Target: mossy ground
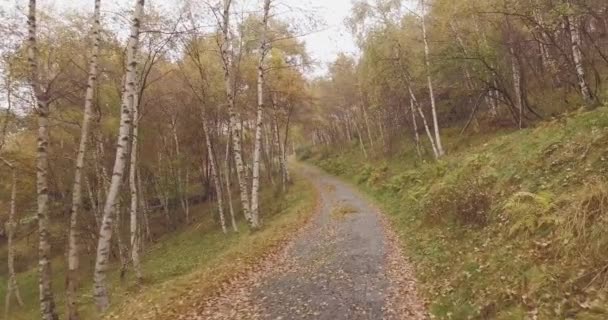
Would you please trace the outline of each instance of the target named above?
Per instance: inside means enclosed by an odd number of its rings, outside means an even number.
[[[600,108],[589,112],[578,112],[519,131],[484,133],[459,136],[456,129],[442,131],[449,154],[439,161],[419,161],[410,141],[400,141],[401,147],[392,154],[365,160],[356,144],[341,150],[318,149],[300,150],[300,156],[330,172],[343,177],[359,185],[383,207],[399,234],[404,248],[414,263],[432,314],[439,319],[589,319],[608,319],[608,183],[605,177],[608,170],[608,108]],[[380,149],[374,154],[384,154]]]
[[[314,210],[316,195],[313,186],[301,177],[295,176],[295,183],[285,195],[268,189],[263,193],[262,208],[264,227],[257,232],[250,232],[244,222],[239,222],[240,232],[224,235],[212,218],[215,207],[210,204],[192,207],[192,216],[201,218],[190,226],[162,236],[147,248],[143,260],[143,271],[145,280],[142,286],[137,286],[131,272],[121,282],[117,266],[113,266],[110,277],[112,308],[107,317],[118,319],[135,319],[156,314],[156,319],[173,319],[170,312],[191,306],[191,299],[214,293],[223,283],[242,272],[269,252],[278,248],[285,238],[289,236],[308,220]],[[18,280],[26,306],[18,307],[15,301],[8,319],[17,320],[27,320],[39,318],[37,291],[37,273],[35,268],[19,273]],[[96,319],[96,314],[92,299],[91,274],[92,258],[86,254],[83,262],[84,268],[82,276],[81,301],[81,313],[83,319]],[[59,312],[64,312],[64,280],[63,257],[57,257],[54,262],[54,284]],[[0,297],[5,297],[6,283],[5,275],[0,275]]]

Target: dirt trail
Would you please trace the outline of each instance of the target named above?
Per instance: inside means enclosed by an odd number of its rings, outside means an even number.
[[[300,165],[299,170],[314,183],[320,194],[319,211],[310,223],[279,256],[255,273],[232,284],[218,296],[203,302],[196,314],[186,315],[181,319],[325,319],[329,320],[382,319],[426,319],[423,305],[417,297],[411,269],[399,250],[394,236],[377,210],[348,185],[313,168]]]

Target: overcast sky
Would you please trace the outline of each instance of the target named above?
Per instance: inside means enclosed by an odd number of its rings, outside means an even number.
[[[344,25],[344,20],[349,14],[351,7],[351,0],[273,0],[276,11],[281,12],[289,11],[296,12],[313,12],[325,25],[317,29],[321,30],[302,37],[307,42],[308,51],[315,60],[320,62],[321,66],[316,70],[315,74],[323,73],[326,64],[334,59],[337,53],[342,52],[353,53],[357,51],[353,38]],[[58,9],[67,10],[71,9],[92,11],[93,0],[39,0],[40,6],[50,6]],[[112,11],[120,7],[125,8],[131,5],[134,0],[102,0],[102,11]],[[262,0],[236,0],[242,5],[254,8],[261,7]],[[179,1],[169,0],[147,0],[154,3],[169,7]],[[15,3],[15,1],[21,5],[25,4],[25,0],[0,0],[6,4]]]

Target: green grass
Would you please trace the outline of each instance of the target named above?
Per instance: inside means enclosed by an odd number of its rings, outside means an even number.
[[[540,319],[578,319],[591,320],[608,318],[608,184],[608,108],[600,108],[590,112],[580,112],[521,131],[490,133],[459,137],[454,129],[442,131],[449,155],[438,161],[418,161],[411,144],[407,142],[393,155],[364,160],[356,144],[339,153],[327,149],[302,152],[312,162],[329,172],[343,177],[357,184],[382,206],[399,235],[405,250],[415,264],[423,293],[430,302],[430,310],[437,319],[524,319],[535,315]]]
[[[287,194],[280,194],[272,190],[266,190],[262,195],[262,209],[264,226],[261,230],[251,233],[243,222],[240,223],[240,232],[224,235],[213,222],[208,212],[212,210],[208,205],[199,206],[192,208],[194,216],[202,216],[207,217],[186,228],[164,236],[147,248],[143,260],[144,283],[142,287],[137,287],[131,273],[122,282],[115,267],[111,270],[109,282],[111,290],[112,307],[106,318],[125,319],[141,319],[156,313],[155,319],[174,319],[174,315],[180,308],[176,300],[183,301],[182,306],[190,306],[190,302],[215,292],[222,283],[234,277],[270,252],[276,249],[303,224],[308,220],[314,210],[316,195],[313,187],[308,181],[296,176],[294,184]],[[9,318],[13,320],[38,319],[37,288],[37,274],[35,269],[18,274],[18,279],[22,294],[26,303],[25,307],[18,307],[15,301]],[[83,319],[92,319],[97,317],[93,304],[91,284],[91,264],[87,260],[83,276],[84,283],[80,291],[81,297],[81,311]],[[54,260],[54,284],[59,312],[64,312],[64,274],[62,257]],[[0,275],[0,296],[5,297],[6,278]]]

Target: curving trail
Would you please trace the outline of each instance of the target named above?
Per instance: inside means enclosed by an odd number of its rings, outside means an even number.
[[[184,315],[183,319],[322,319],[332,320],[379,319],[427,319],[422,302],[417,297],[411,269],[399,250],[394,236],[381,216],[375,208],[348,185],[309,166],[298,166],[301,173],[313,181],[320,194],[319,211],[305,229],[301,231],[280,255],[268,262],[260,270],[234,282],[219,295],[201,303],[201,308],[191,315]]]

